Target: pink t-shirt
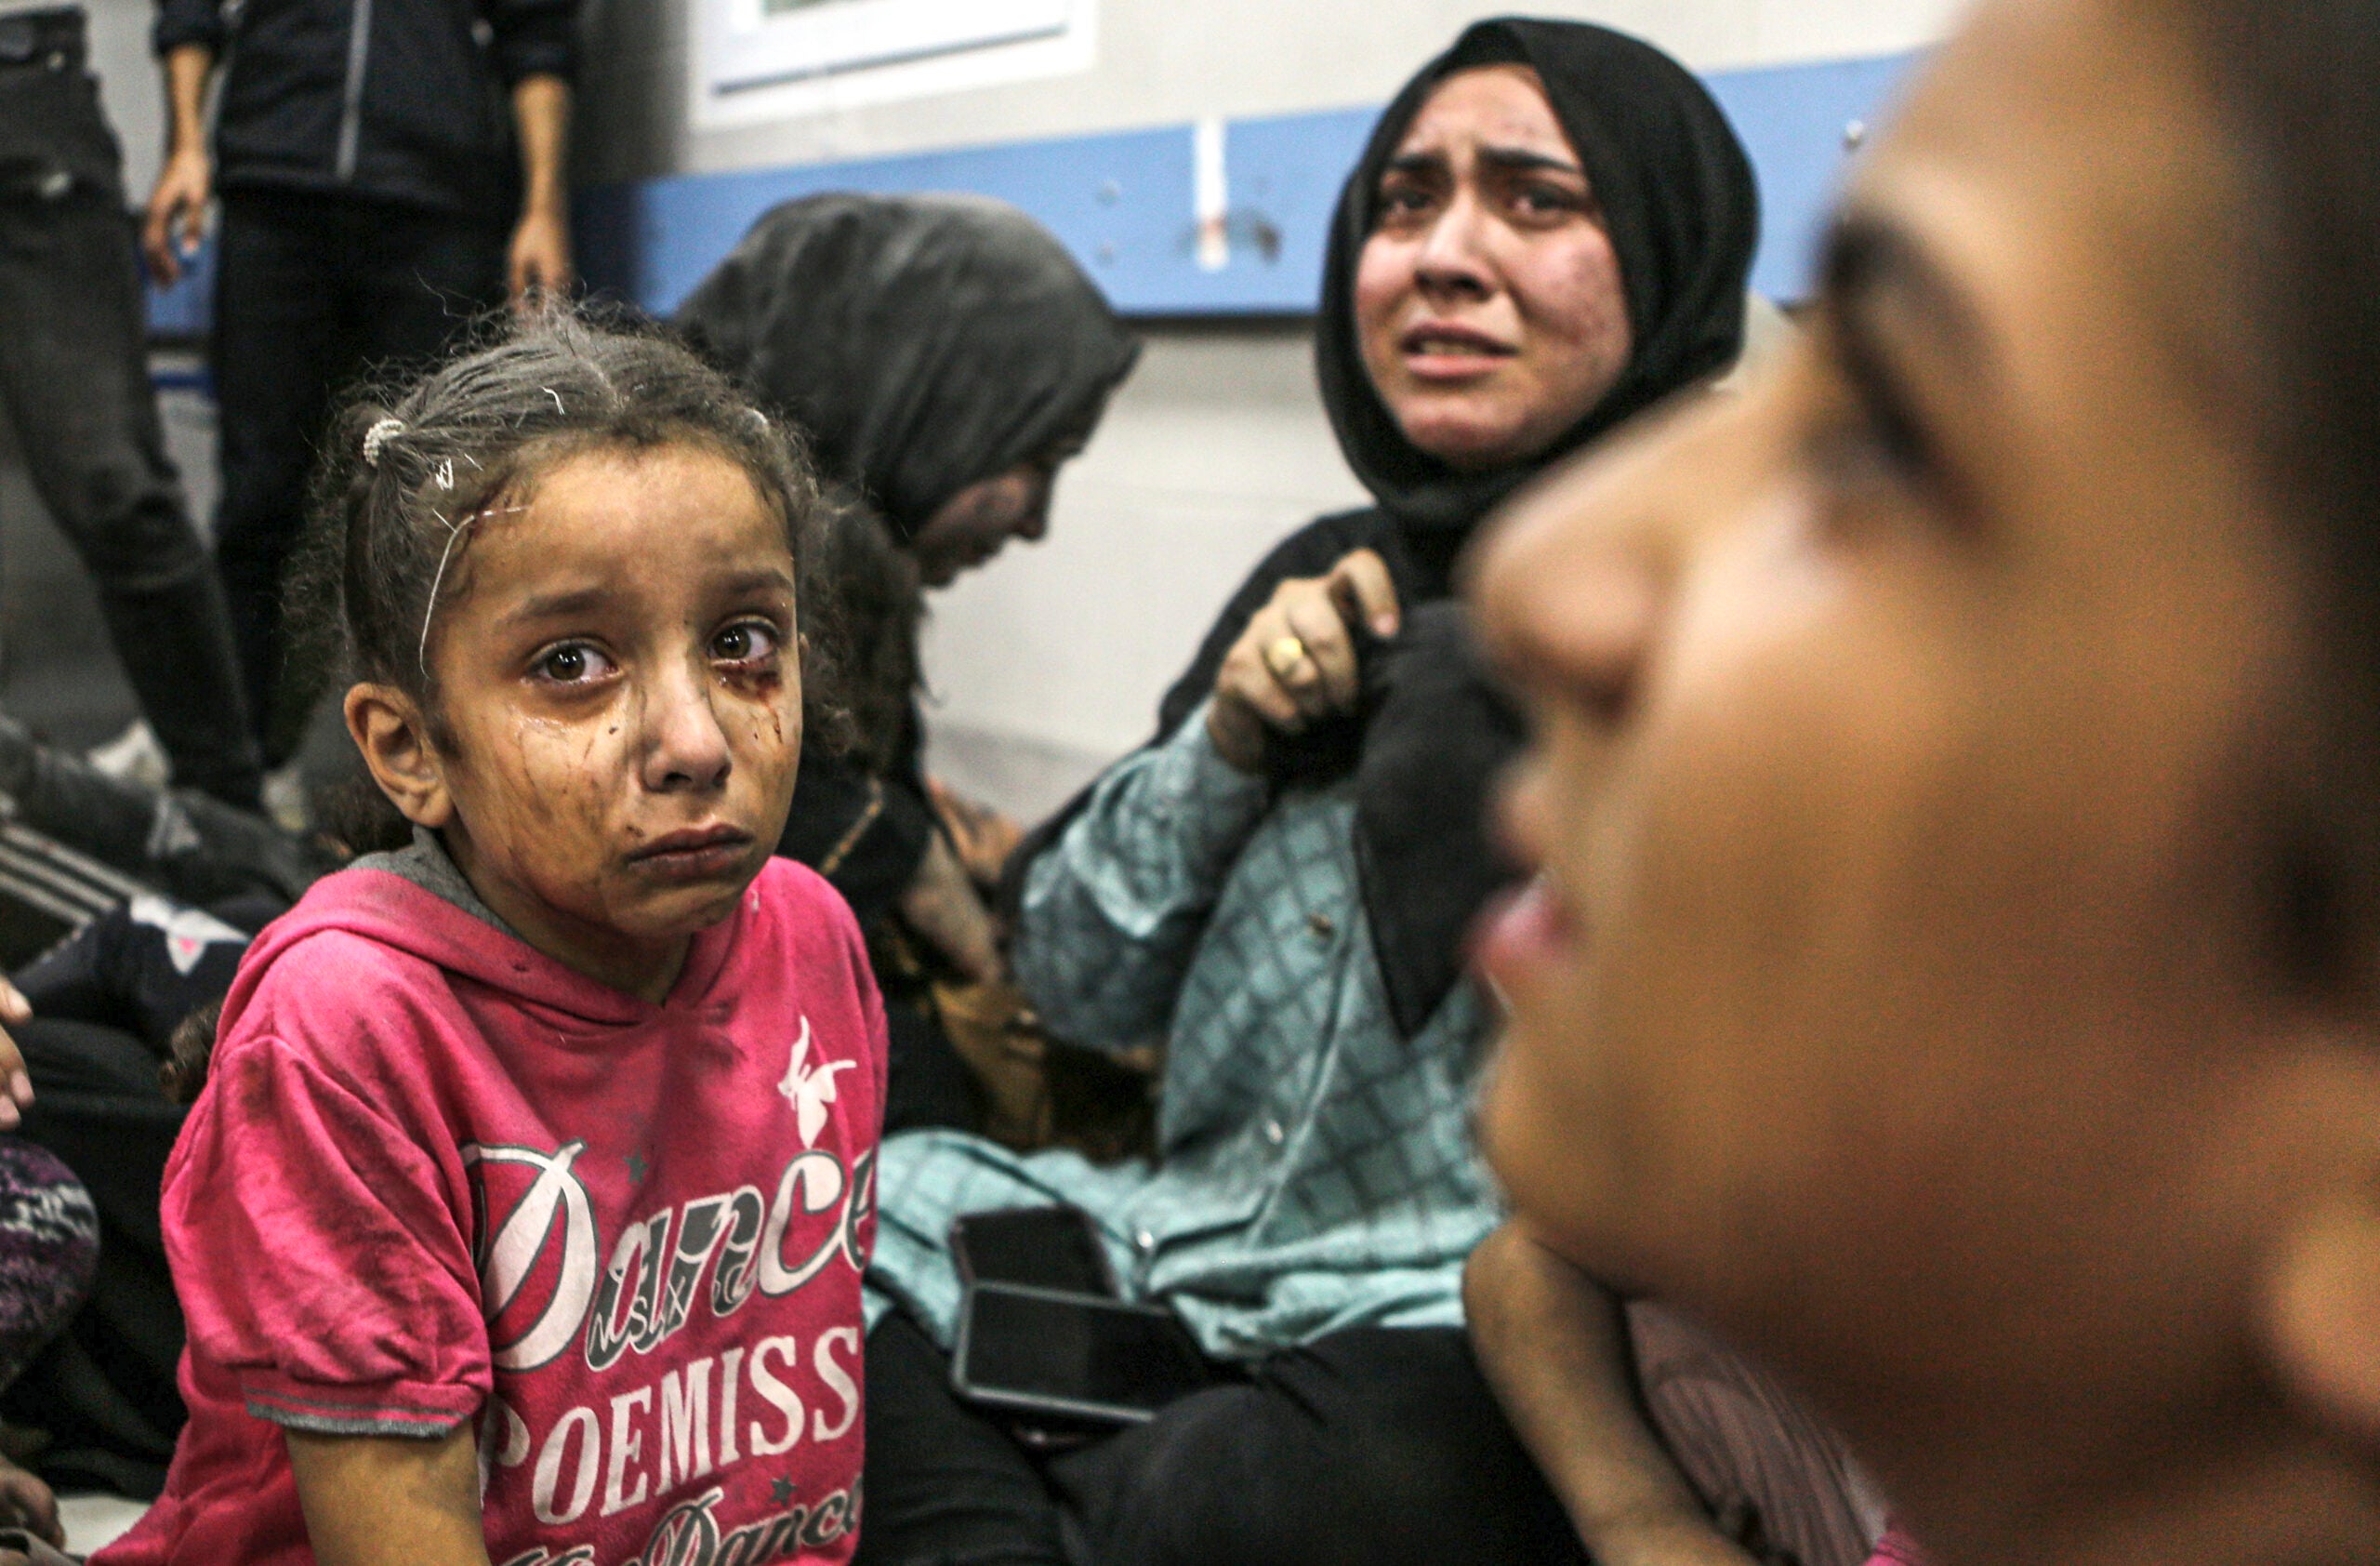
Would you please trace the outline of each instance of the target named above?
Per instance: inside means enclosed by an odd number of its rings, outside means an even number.
[[[229,997],[210,1076],[165,1175],[164,1235],[190,1330],[179,1382],[191,1413],[162,1498],[132,1533],[96,1559],[109,1566],[311,1561],[281,1430],[433,1436],[478,1420],[486,1538],[497,1566],[596,1566],[632,1561],[846,1561],[856,1540],[862,1443],[862,1270],[874,1238],[873,1172],[887,1057],[881,1009],[856,927],[842,902],[809,869],[774,859],[726,922],[696,937],[673,993],[657,1006],[584,977],[398,874],[361,868],[328,878],[254,943]]]

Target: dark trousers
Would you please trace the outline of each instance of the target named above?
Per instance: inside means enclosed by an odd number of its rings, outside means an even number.
[[[147,366],[142,296],[114,139],[101,116],[94,83],[84,69],[79,21],[0,19],[0,397],[35,489],[89,570],[111,638],[131,686],[182,783],[250,808],[258,802],[258,763],[243,706],[224,604],[166,453]]]
[[[1271,1357],[1247,1381],[1212,1388],[1174,1403],[1150,1423],[1049,1460],[1030,1456],[999,1421],[959,1403],[948,1388],[948,1360],[906,1316],[889,1316],[868,1338],[866,1503],[856,1566],[1443,1566],[1447,1561],[1575,1566],[1586,1558],[1562,1509],[1505,1423],[1459,1330],[1353,1329]]]
[[[286,656],[280,607],[285,566],[301,528],[311,471],[337,399],[365,375],[395,378],[434,363],[474,317],[503,300],[508,224],[347,198],[231,189],[224,195],[214,310],[213,365],[219,412],[220,498],[217,519],[217,555],[233,621],[252,721],[275,759],[294,746],[315,680],[293,679],[287,697],[280,692]]]

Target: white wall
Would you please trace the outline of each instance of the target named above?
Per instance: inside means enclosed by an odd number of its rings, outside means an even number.
[[[1063,471],[1049,535],[1038,547],[1012,545],[998,561],[935,597],[925,640],[933,763],[957,781],[1028,812],[1054,805],[1106,760],[1148,737],[1158,696],[1187,662],[1216,611],[1259,556],[1286,533],[1320,511],[1365,503],[1364,494],[1342,463],[1313,385],[1310,334],[1302,325],[1150,331],[1141,361],[1086,453]]]
[[[143,203],[160,165],[165,124],[161,79],[149,52],[149,33],[154,19],[155,0],[80,0],[86,9],[92,65],[100,81],[103,104],[124,145],[126,186],[135,204]]]

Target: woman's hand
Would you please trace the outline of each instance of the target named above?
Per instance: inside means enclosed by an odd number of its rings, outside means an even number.
[[[967,873],[980,887],[997,887],[1009,859],[1022,840],[1023,829],[1015,819],[999,811],[969,799],[934,778],[927,779],[928,795]]]
[[[522,215],[508,245],[508,295],[515,313],[533,314],[541,300],[567,299],[574,285],[575,278],[567,218],[560,212],[538,207]]]
[[[1228,652],[1218,675],[1207,718],[1210,738],[1225,760],[1244,773],[1262,772],[1267,732],[1297,734],[1316,721],[1354,710],[1360,691],[1360,670],[1350,625],[1361,619],[1381,639],[1395,635],[1401,619],[1395,584],[1380,554],[1361,548],[1341,558],[1324,577],[1283,580]]]
[[[61,1549],[66,1541],[54,1493],[44,1480],[5,1458],[0,1458],[0,1526],[20,1529]],[[7,1555],[0,1555],[0,1562],[8,1559]]]
[[[161,285],[170,286],[180,278],[185,259],[195,253],[203,238],[212,190],[212,163],[202,143],[177,151],[167,157],[149,201],[142,233],[142,248],[152,277]]]
[[[23,1110],[33,1103],[34,1092],[20,1049],[7,1032],[0,1030],[0,1131],[14,1131],[21,1122]],[[30,1020],[33,1015],[31,1003],[14,985],[0,978],[0,1023],[12,1028]]]
[[[932,946],[964,977],[974,982],[993,982],[1005,976],[1005,964],[999,953],[996,923],[947,841],[936,831],[909,886],[901,895],[898,905],[903,921],[914,934]]]

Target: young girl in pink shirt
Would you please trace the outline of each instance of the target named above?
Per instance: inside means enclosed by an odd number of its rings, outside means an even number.
[[[165,1175],[164,1232],[190,1326],[180,1386],[192,1412],[163,1499],[103,1562],[405,1562],[412,1566],[846,1560],[856,1538],[861,1442],[861,1271],[873,1239],[872,1171],[884,1074],[884,1028],[861,943],[845,907],[812,872],[771,856],[788,806],[803,733],[800,579],[821,495],[791,439],[678,347],[561,317],[445,366],[392,405],[350,413],[329,460],[318,545],[353,677],[344,714],[375,783],[412,827],[413,843],[331,876],[255,942],[227,1002],[210,1076]]]

